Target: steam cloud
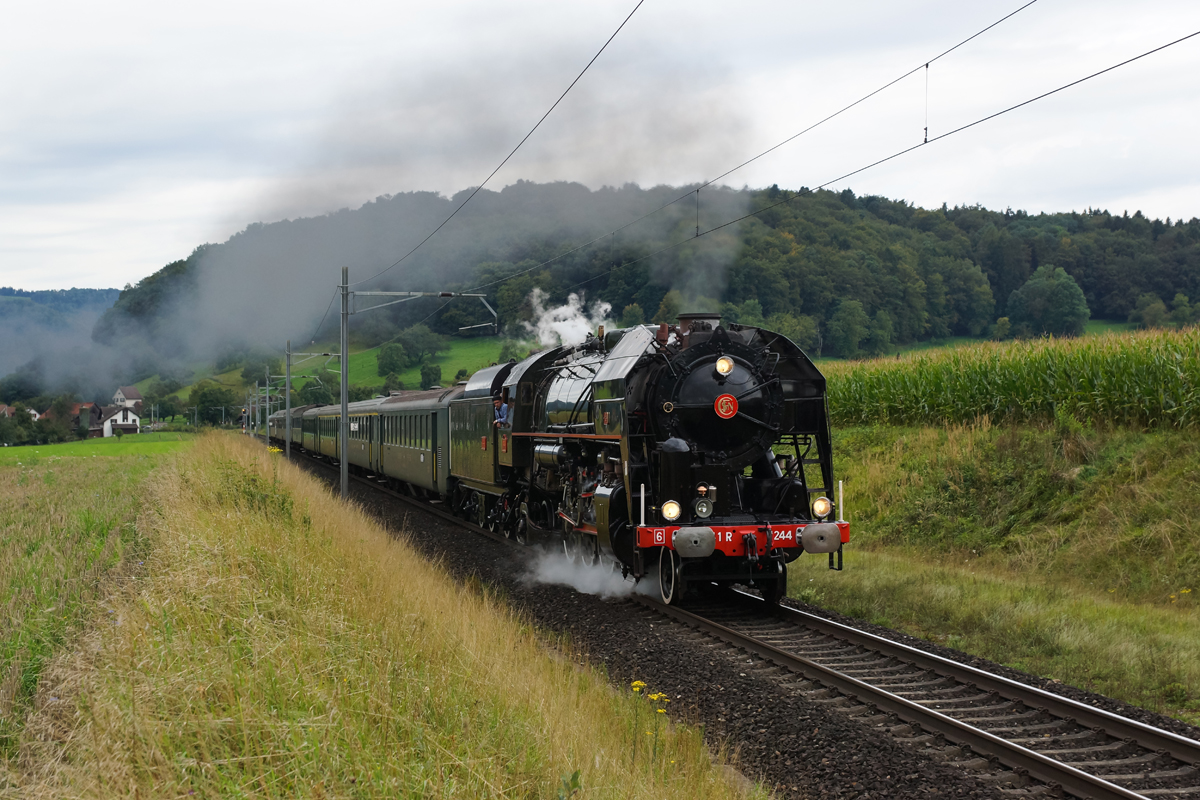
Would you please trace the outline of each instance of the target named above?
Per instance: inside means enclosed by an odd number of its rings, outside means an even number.
[[[572,563],[563,553],[543,550],[536,555],[522,579],[525,584],[544,584],[568,586],[579,592],[599,596],[606,599],[628,597],[636,593],[652,595],[658,590],[653,578],[636,583],[623,577],[619,571],[614,571],[607,562],[591,567]]]
[[[536,319],[523,325],[542,347],[552,347],[560,345],[572,345],[582,343],[590,332],[594,332],[600,325],[613,326],[607,317],[612,308],[610,303],[601,301],[593,304],[591,312],[586,311],[583,295],[571,293],[566,304],[546,309],[547,292],[535,287],[529,298]]]

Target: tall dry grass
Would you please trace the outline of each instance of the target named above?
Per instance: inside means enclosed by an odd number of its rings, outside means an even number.
[[[835,425],[968,423],[984,415],[999,423],[1050,420],[1065,415],[1087,425],[1191,428],[1200,426],[1200,327],[1176,331],[1159,330],[1072,339],[1044,339],[975,345],[900,358],[821,365],[828,379],[828,404]]]
[[[78,652],[57,662],[29,728],[22,754],[27,796],[317,796],[555,797],[578,769],[582,797],[721,798],[760,794],[736,784],[708,752],[699,731],[665,723],[641,696],[613,691],[594,671],[548,654],[533,630],[492,599],[456,583],[385,532],[361,511],[334,498],[310,477],[238,438],[213,435],[200,439],[189,458],[156,476],[144,525],[151,547],[145,574],[113,591]]]

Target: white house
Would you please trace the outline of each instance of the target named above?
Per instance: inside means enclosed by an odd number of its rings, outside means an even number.
[[[135,434],[140,432],[140,417],[133,409],[120,406],[113,406],[104,409],[100,424],[103,437],[112,437],[116,431],[120,430],[127,434]]]
[[[143,400],[143,397],[135,387],[131,386],[119,387],[112,399],[113,406],[120,406],[132,409],[137,404]]]

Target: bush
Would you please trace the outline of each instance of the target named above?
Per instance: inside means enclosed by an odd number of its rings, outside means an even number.
[[[1007,305],[1008,316],[1014,328],[1019,334],[1028,335],[1049,334],[1059,336],[1065,335],[1076,336],[1082,334],[1090,313],[1085,297],[1075,280],[1062,269],[1047,265],[1040,266],[1022,287],[1012,292]]]
[[[409,366],[409,359],[404,347],[400,343],[393,342],[384,345],[377,354],[377,371],[380,376],[390,376],[403,371]]]
[[[441,383],[441,369],[440,365],[432,364],[427,364],[421,367],[421,389],[428,389]]]
[[[621,326],[625,328],[635,327],[644,323],[645,315],[643,310],[640,304],[634,303],[624,307],[621,319]]]

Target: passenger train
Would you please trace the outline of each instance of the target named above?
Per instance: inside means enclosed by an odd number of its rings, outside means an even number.
[[[538,541],[562,548],[571,559],[584,564],[611,563],[632,580],[654,575],[663,603],[676,603],[689,590],[736,583],[755,587],[772,603],[786,593],[788,564],[803,553],[827,555],[830,569],[842,569],[842,546],[849,541],[849,524],[841,520],[835,497],[825,379],[801,349],[784,336],[758,327],[722,323],[716,315],[689,314],[670,324],[598,332],[581,343],[538,352],[521,361],[490,366],[450,388],[400,392],[350,404],[347,452],[339,451],[340,405],[293,408],[293,445],[335,464],[344,457],[350,469],[419,498],[445,503],[464,518],[526,544]],[[269,417],[269,436],[282,442],[287,433],[283,411]],[[496,425],[493,397],[508,406],[508,424]]]

